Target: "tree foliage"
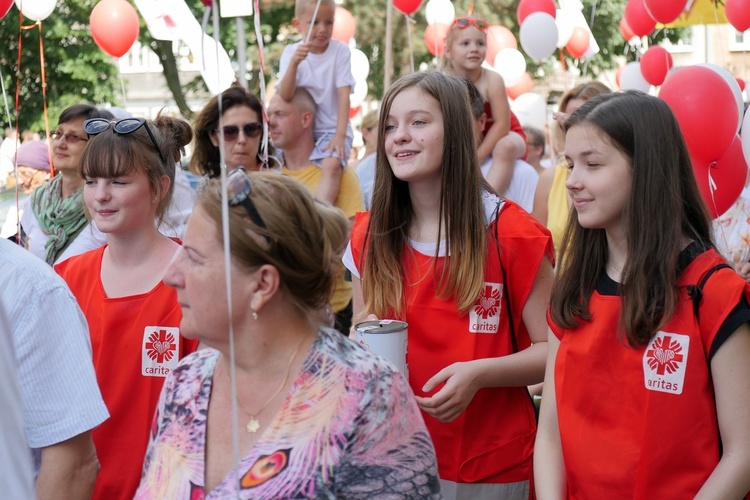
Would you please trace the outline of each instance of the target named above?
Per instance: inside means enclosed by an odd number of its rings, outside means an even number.
[[[96,2],[92,0],[68,0],[58,3],[52,14],[41,23],[46,75],[46,90],[50,128],[54,127],[61,111],[68,106],[82,102],[98,104],[108,103],[115,104],[120,100],[120,85],[114,59],[101,51],[91,37],[88,24],[91,11]],[[18,124],[20,130],[44,131],[43,94],[40,59],[39,26],[23,30],[19,29],[19,13],[15,5],[0,22],[0,65],[11,115],[14,115],[16,83],[20,81],[19,108]],[[19,72],[18,63],[19,30],[21,35],[22,55]],[[0,118],[3,128],[9,124],[3,106]],[[33,25],[32,21],[23,17],[23,25]]]

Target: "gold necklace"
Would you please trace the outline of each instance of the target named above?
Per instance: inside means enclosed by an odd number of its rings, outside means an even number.
[[[235,395],[238,407],[247,415],[251,418],[246,425],[247,432],[253,434],[257,432],[260,427],[260,423],[257,417],[262,413],[279,394],[285,386],[287,384],[293,362],[303,343],[304,343],[304,339],[300,342],[289,360],[287,371],[284,380],[269,400],[253,415],[239,405],[239,397]],[[226,373],[227,379],[230,383],[230,391],[231,389],[231,377],[229,371],[229,367],[227,364],[226,369]]]

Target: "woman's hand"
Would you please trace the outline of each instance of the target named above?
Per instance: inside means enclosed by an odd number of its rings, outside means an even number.
[[[417,402],[421,409],[438,420],[445,423],[451,422],[457,418],[467,407],[480,387],[477,381],[478,377],[477,364],[473,361],[455,363],[443,369],[430,379],[422,388],[426,394],[442,383],[446,384],[436,393],[430,397],[416,397]]]

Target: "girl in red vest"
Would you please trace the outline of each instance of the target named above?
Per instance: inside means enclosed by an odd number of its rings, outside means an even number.
[[[408,377],[436,448],[442,489],[446,498],[527,498],[536,425],[534,409],[525,386],[542,381],[546,351],[546,327],[544,320],[552,277],[552,243],[548,232],[516,204],[499,198],[481,177],[466,86],[461,79],[436,72],[410,74],[394,84],[385,95],[380,114],[376,173],[371,213],[358,214],[354,223],[351,242],[344,259],[353,276],[355,320],[363,321],[370,315],[408,322]]]
[[[694,179],[691,161],[676,120],[665,102],[638,91],[596,96],[576,111],[566,122],[566,157],[570,171],[566,184],[574,205],[559,254],[563,256],[555,279],[549,317],[549,355],[535,459],[535,481],[538,498],[740,498],[750,491],[750,310],[748,303],[750,286],[732,270],[714,249],[709,216]]]
[[[155,408],[165,378],[183,356],[194,350],[198,342],[182,339],[179,328],[182,315],[175,291],[164,284],[162,279],[170,263],[180,250],[180,243],[160,234],[158,225],[172,196],[176,163],[184,146],[190,142],[192,134],[189,124],[183,120],[160,115],[155,121],[127,117],[116,122],[98,118],[85,121],[83,127],[88,136],[88,142],[81,159],[81,175],[84,180],[83,196],[87,213],[99,230],[107,235],[107,245],[68,259],[55,268],[69,285],[87,319],[90,331],[94,366],[103,397],[111,416],[92,433],[101,468],[94,489],[93,499],[132,499],[139,482]]]

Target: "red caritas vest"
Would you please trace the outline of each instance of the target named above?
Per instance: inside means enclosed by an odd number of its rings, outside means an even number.
[[[455,362],[503,356],[513,353],[504,293],[508,293],[519,351],[530,345],[528,333],[522,321],[522,311],[543,257],[553,260],[553,248],[548,231],[515,204],[506,200],[498,217],[488,228],[489,247],[485,269],[485,287],[475,306],[466,314],[460,314],[453,301],[437,298],[433,269],[434,257],[419,253],[407,246],[402,255],[404,273],[406,310],[404,316],[393,318],[408,322],[408,355],[409,382],[415,394],[425,396],[422,386],[439,371]],[[440,478],[461,483],[509,483],[527,480],[531,478],[531,460],[536,430],[534,409],[525,387],[515,388],[486,388],[478,391],[464,413],[451,423],[442,423],[423,412],[424,419],[436,449]],[[351,245],[354,260],[361,275],[364,268],[362,252],[370,213],[359,213],[354,220]],[[500,267],[501,259],[509,285],[507,292]],[[492,234],[497,234],[499,224],[500,252]],[[376,234],[370,236],[369,245],[379,244]],[[445,258],[439,258],[438,275]]]
[[[642,348],[634,349],[617,335],[621,298],[594,293],[589,304],[592,318],[573,330],[560,329],[550,321],[550,326],[561,341],[556,360],[555,373],[558,419],[567,478],[568,498],[647,499],[670,498],[693,498],[714,469],[720,459],[720,440],[709,361],[709,354],[719,328],[743,295],[750,296],[750,286],[731,269],[719,269],[703,286],[699,312],[700,326],[694,310],[694,304],[687,291],[689,285],[697,285],[709,269],[725,261],[712,249],[697,256],[678,279],[680,298],[673,318]]]

